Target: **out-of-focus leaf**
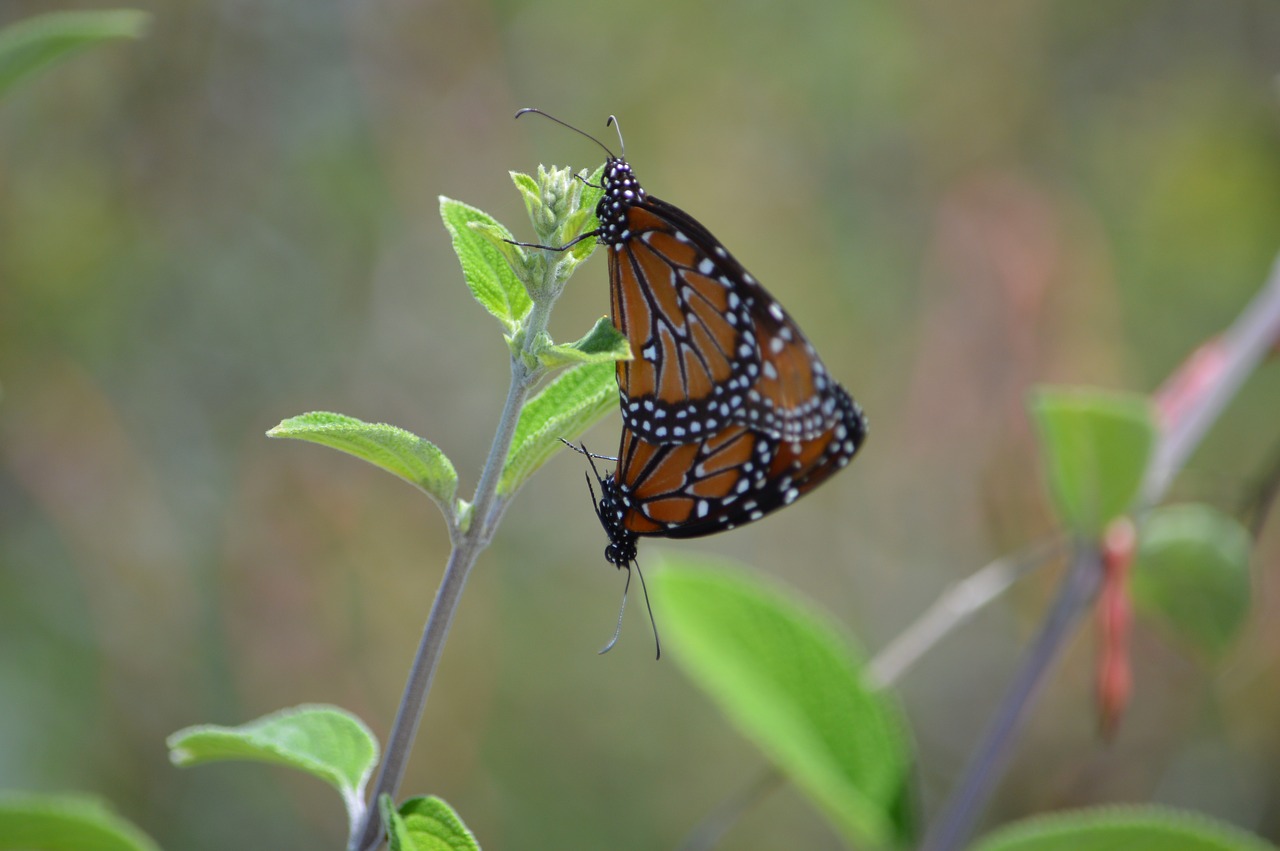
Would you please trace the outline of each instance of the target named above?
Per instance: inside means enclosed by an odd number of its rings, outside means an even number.
[[[473,835],[453,809],[443,800],[434,796],[411,798],[397,810],[389,796],[383,795],[378,802],[388,834],[390,851],[481,851]]]
[[[357,824],[364,811],[364,789],[378,758],[378,743],[368,727],[357,717],[339,707],[320,705],[303,705],[274,713],[240,726],[200,725],[182,729],[167,739],[173,764],[185,767],[217,761],[234,760],[262,762],[288,766],[316,776],[338,790],[342,796],[352,824]]]
[[[1275,846],[1254,835],[1196,813],[1152,806],[1137,807],[1104,807],[1078,810],[1023,820],[997,830],[970,846],[969,851],[1131,851],[1276,851]]]
[[[813,800],[854,848],[905,843],[912,831],[906,799],[910,749],[903,718],[888,695],[870,685],[861,653],[837,623],[794,595],[739,568],[707,567],[707,561],[668,557],[649,575],[649,589],[663,635],[669,637],[674,657],[689,677],[709,694],[731,721]]]
[[[1131,588],[1136,605],[1142,610],[1159,618],[1170,630],[1213,658],[1228,650],[1248,615],[1251,593],[1249,562],[1253,542],[1247,530],[1232,518],[1208,506],[1199,504],[1166,506],[1152,511],[1143,522],[1136,568],[1131,575]]]
[[[555,452],[563,448],[560,439],[572,441],[617,404],[617,390],[612,362],[587,364],[568,369],[552,381],[527,403],[522,411],[498,486],[498,494],[506,496],[512,494]]]
[[[457,489],[457,474],[451,462],[437,446],[405,430],[387,424],[371,424],[349,416],[326,412],[313,412],[286,419],[266,433],[271,437],[300,439],[338,449],[387,470],[419,488],[436,500],[452,517],[453,508],[452,501]]]
[[[151,17],[147,12],[129,9],[112,10],[52,12],[27,18],[0,30],[0,98],[19,81],[90,46],[104,41],[125,38],[139,38],[144,34]]]
[[[1029,404],[1039,431],[1043,461],[1050,490],[1062,522],[1076,534],[1096,539],[1108,522],[1127,511],[1138,494],[1157,433],[1147,397],[1088,389],[1038,389]]]
[[[57,795],[38,795],[22,793],[0,793],[0,851],[160,851],[159,846],[135,826],[112,811],[99,800],[81,796]]]

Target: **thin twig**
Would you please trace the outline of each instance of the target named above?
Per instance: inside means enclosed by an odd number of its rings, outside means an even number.
[[[1157,393],[1157,400],[1163,409],[1172,413],[1174,421],[1167,424],[1166,432],[1157,447],[1144,484],[1143,496],[1146,505],[1154,505],[1162,498],[1171,481],[1221,412],[1267,353],[1280,339],[1280,256],[1272,265],[1267,282],[1233,324],[1217,339],[1200,352],[1208,355],[1209,364],[1188,364],[1196,369],[1194,382],[1186,380],[1181,369]],[[1174,409],[1173,396],[1188,383],[1201,388],[1192,404]]]
[[[1059,589],[1058,595],[1036,640],[1027,654],[997,711],[990,722],[973,759],[966,769],[965,780],[932,825],[921,846],[921,851],[936,851],[959,848],[965,841],[995,783],[1001,775],[1012,752],[1010,745],[1025,722],[1032,703],[1044,683],[1048,670],[1061,651],[1097,590],[1100,578],[1100,557],[1097,547],[1081,542],[1076,545],[1072,566]]]
[[[941,640],[1002,594],[1021,576],[1044,563],[1062,551],[1063,543],[1059,538],[1035,543],[1019,552],[999,558],[949,588],[912,624],[877,654],[868,665],[868,677],[878,687],[887,687],[894,683],[927,652]]]
[[[719,804],[692,830],[678,847],[676,851],[708,851],[716,846],[723,836],[740,818],[743,814],[765,796],[782,785],[783,775],[775,768],[771,767],[764,770],[753,782]]]

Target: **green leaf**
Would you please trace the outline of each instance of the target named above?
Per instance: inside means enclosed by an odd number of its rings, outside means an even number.
[[[1127,512],[1138,495],[1157,433],[1147,397],[1085,389],[1054,389],[1039,389],[1031,399],[1030,407],[1038,428],[1047,480],[1058,512],[1064,524],[1076,534],[1096,539],[1108,522]]]
[[[513,171],[509,173],[517,189],[523,198],[528,216],[536,224],[543,208],[542,194],[537,181],[531,176],[520,172]]]
[[[1138,609],[1159,618],[1170,630],[1213,658],[1222,655],[1231,645],[1247,618],[1251,596],[1249,563],[1252,541],[1249,532],[1234,519],[1204,504],[1166,506],[1152,511],[1142,523],[1137,565],[1131,576],[1131,589]]]
[[[549,368],[553,368],[573,363],[613,363],[620,360],[631,360],[633,356],[627,339],[613,324],[609,317],[602,317],[584,337],[571,344],[559,344],[550,346],[539,353],[538,357],[541,364]]]
[[[99,800],[85,796],[0,793],[0,848],[4,851],[160,851],[159,846],[138,828],[115,813]]]
[[[303,705],[274,713],[237,727],[210,725],[193,726],[174,733],[167,739],[171,762],[183,767],[227,760],[253,761],[284,765],[312,774],[337,789],[342,796],[353,825],[364,813],[364,789],[378,758],[378,746],[375,737],[360,719],[337,707],[321,705]]]
[[[467,284],[476,300],[504,325],[508,333],[512,333],[531,309],[531,302],[525,289],[506,259],[505,252],[497,248],[492,240],[495,235],[512,240],[511,233],[495,220],[481,211],[462,203],[442,196],[440,200],[442,220],[451,236],[455,252],[459,258]],[[483,233],[474,228],[472,224],[479,224]]]
[[[593,173],[586,177],[582,196],[580,202],[580,209],[587,212],[594,219],[596,207],[603,196],[603,187],[602,182],[605,165],[603,162]],[[598,226],[598,221],[593,220],[584,230],[593,229]]]
[[[349,416],[325,412],[312,412],[284,420],[266,433],[271,437],[300,439],[337,449],[362,459],[394,474],[422,490],[438,502],[451,517],[457,485],[457,474],[449,459],[433,444],[401,428],[384,424],[370,424]]]
[[[567,219],[563,228],[568,240],[576,237],[582,233],[597,229],[599,225],[595,212],[599,201],[603,195],[602,180],[605,165],[601,164],[592,174],[586,177],[579,202],[578,210]],[[578,242],[570,251],[575,267],[589,256],[595,248],[597,240],[593,238]]]
[[[22,79],[99,42],[124,38],[139,38],[144,34],[151,17],[147,12],[129,9],[96,11],[56,12],[30,17],[0,30],[0,97]]]
[[[568,369],[552,381],[523,407],[498,486],[498,493],[503,496],[510,496],[555,452],[561,449],[560,438],[572,441],[617,405],[617,390],[612,363],[593,363]]]
[[[529,266],[523,248],[508,241],[512,236],[504,227],[485,222],[475,221],[467,225],[501,255],[510,269],[524,269]]]
[[[453,809],[443,800],[435,796],[411,798],[396,810],[390,796],[384,794],[378,802],[388,834],[390,851],[481,851],[473,835]]]
[[[1131,849],[1146,851],[1276,851],[1275,846],[1254,835],[1196,813],[1155,806],[1091,808],[1031,818],[1004,827],[988,835],[970,847],[969,851],[1119,851]]]
[[[674,657],[692,681],[704,689],[743,734],[753,741],[818,807],[854,848],[906,842],[910,832],[907,783],[910,751],[904,720],[888,696],[871,685],[861,653],[838,623],[794,595],[739,568],[707,567],[708,561],[668,558],[649,577],[649,593]]]

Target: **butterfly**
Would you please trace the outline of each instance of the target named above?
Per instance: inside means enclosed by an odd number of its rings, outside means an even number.
[[[645,192],[629,163],[589,134],[534,108],[516,113],[536,112],[593,140],[607,153],[596,212],[599,226],[569,243],[593,237],[606,246],[613,322],[628,340],[635,359],[616,364],[623,428],[617,464],[611,476],[595,475],[602,493],[592,501],[609,539],[605,558],[620,569],[635,564],[637,540],[643,536],[683,538],[712,534],[752,522],[798,499],[848,464],[865,441],[868,420],[847,391],[830,377],[824,363],[788,312],[701,223],[680,209]]]
[[[608,154],[602,177],[603,193],[596,210],[599,226],[573,242],[594,236],[607,248],[613,322],[626,337],[636,358],[616,364],[624,430],[617,471],[604,497],[630,498],[628,492],[669,495],[646,508],[662,517],[623,515],[617,532],[691,538],[748,522],[790,502],[848,463],[865,439],[868,424],[859,406],[829,375],[820,357],[789,314],[701,223],[680,209],[645,192],[629,163],[591,135],[534,108],[524,110],[540,114],[593,140]],[[709,458],[724,458],[723,443],[735,446],[750,439],[759,457],[743,452],[729,492],[715,492],[728,476],[704,481],[695,470]],[[647,452],[644,444],[698,447],[666,452]],[[691,462],[685,476],[675,475],[682,460]],[[737,501],[749,489],[762,498]],[[688,510],[683,516],[673,508],[678,504]]]
[[[830,429],[811,440],[780,440],[766,432],[735,424],[693,442],[658,444],[644,440],[636,431],[624,426],[616,468],[610,477],[596,476],[601,492],[595,509],[610,541],[604,556],[620,569],[634,563],[638,537],[692,538],[712,534],[754,521],[797,500],[849,463],[866,438],[866,419],[848,394],[839,388],[837,395],[839,417]]]

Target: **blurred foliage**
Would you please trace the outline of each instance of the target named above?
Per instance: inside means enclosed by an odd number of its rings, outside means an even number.
[[[24,18],[0,30],[0,97],[20,82],[95,44],[113,39],[140,37],[145,31],[148,19],[146,14],[137,10],[124,9],[95,12],[57,12]]]
[[[520,223],[522,202],[505,173],[546,162],[593,169],[601,152],[562,128],[510,120],[516,108],[535,104],[594,132],[618,114],[638,176],[650,191],[695,213],[784,302],[872,418],[872,441],[849,472],[777,518],[690,546],[744,558],[822,601],[874,650],[953,580],[1050,528],[1023,399],[1035,382],[1066,382],[1145,392],[1237,313],[1267,272],[1280,230],[1280,152],[1274,76],[1280,66],[1280,14],[1272,2],[1079,4],[1056,0],[695,5],[666,0],[627,7],[625,22],[582,0],[414,3],[403,0],[151,0],[148,38],[107,44],[27,81],[0,104],[0,788],[92,791],[168,848],[338,848],[345,822],[329,791],[305,778],[229,765],[178,773],[165,759],[164,736],[191,723],[236,723],[306,700],[346,706],[385,736],[449,543],[439,518],[389,477],[337,456],[266,440],[262,432],[298,410],[333,410],[405,427],[437,444],[457,466],[462,495],[473,489],[508,383],[507,347],[464,285],[436,208],[442,193]],[[523,490],[466,591],[404,789],[447,798],[486,848],[669,847],[762,762],[631,623],[617,650],[600,659],[621,589],[583,483],[583,458],[566,451]],[[1280,623],[1276,582],[1260,581],[1252,618],[1219,668],[1205,666],[1149,630],[1135,636],[1136,696],[1125,725],[1108,748],[1093,739],[1088,646],[1071,655],[1041,704],[991,818],[1108,801],[1149,799],[1205,811],[1274,840],[1280,835]],[[926,810],[955,775],[1044,603],[1045,576],[956,635],[901,684],[918,745]],[[1174,490],[1233,512],[1255,491],[1280,421],[1280,371],[1273,363],[1251,379]],[[792,790],[754,808],[725,841],[733,848],[837,847],[837,838]],[[608,308],[603,261],[594,259],[572,282],[551,325],[555,339],[574,340]],[[12,0],[0,6],[0,23],[90,3]],[[1253,567],[1275,571],[1280,538],[1274,516],[1263,527]],[[593,451],[611,451],[618,423],[612,418],[586,437]]]

